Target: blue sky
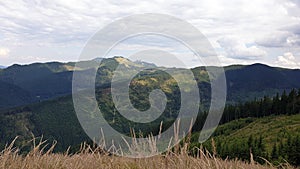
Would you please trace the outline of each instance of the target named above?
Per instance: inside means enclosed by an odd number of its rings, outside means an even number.
[[[181,1],[161,1],[157,0],[147,1],[141,1],[127,0],[123,1],[111,0],[92,1],[90,0],[76,1],[66,0],[62,1],[54,0],[47,0],[43,1],[35,0],[0,0],[0,65],[25,64],[35,62],[60,61],[73,61],[77,60],[80,53],[89,38],[104,26],[116,20],[128,15],[145,13],[159,13],[171,15],[187,21],[199,29],[208,39],[215,49],[221,62],[223,65],[236,64],[249,64],[258,62],[276,66],[295,68],[300,68],[300,1],[292,0],[251,0],[236,0],[228,1],[224,0],[196,1],[189,0]],[[125,56],[130,54],[131,49],[140,48],[147,46],[162,50],[172,49],[172,46],[164,45],[164,41],[160,41],[160,46],[156,43],[147,43],[147,38],[134,41],[128,41],[120,45],[116,53],[111,53]],[[195,62],[189,54],[184,52],[178,52],[179,54],[186,55],[186,61],[189,66],[197,66],[198,62]],[[156,38],[152,41],[157,42]]]

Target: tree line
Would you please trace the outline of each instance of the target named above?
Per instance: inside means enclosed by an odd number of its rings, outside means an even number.
[[[271,151],[267,149],[267,144],[262,136],[253,136],[251,135],[247,138],[237,138],[233,141],[228,141],[222,138],[215,138],[215,140],[207,141],[203,145],[208,152],[213,152],[217,156],[223,159],[236,159],[248,161],[250,162],[251,158],[256,162],[263,164],[267,161],[277,165],[288,162],[290,164],[296,166],[300,165],[300,134],[294,134],[288,133],[287,138],[277,138],[278,141],[274,142],[272,146]]]
[[[271,97],[265,96],[265,97],[251,101],[234,105],[228,105],[225,107],[223,115],[221,120],[220,123],[223,124],[237,119],[251,117],[258,117],[256,118],[263,117],[273,115],[280,115],[282,114],[291,115],[295,114],[300,113],[300,88],[298,91],[295,89],[292,89],[288,94],[285,90],[280,96],[278,92],[275,97]]]
[[[232,138],[233,140],[229,141],[220,137],[215,137],[214,145],[208,140],[204,145],[209,152],[214,152],[214,146],[216,149],[216,154],[220,157],[225,159],[228,158],[233,159],[238,158],[242,160],[250,160],[250,151],[256,162],[265,163],[265,159],[275,164],[285,163],[286,161],[293,165],[300,166],[300,137],[299,133],[289,133],[287,132],[285,136],[277,138],[272,145],[266,142],[262,136],[251,136],[247,138]],[[278,93],[273,97],[266,96],[262,98],[237,104],[226,105],[220,124],[224,124],[239,119],[246,119],[226,128],[217,130],[214,134],[214,136],[225,135],[237,129],[242,128],[253,121],[253,118],[260,118],[273,115],[292,115],[300,113],[300,90],[293,89],[289,92],[283,91],[282,95]],[[193,128],[194,131],[200,131],[206,118],[208,113],[205,112],[199,115]],[[267,146],[273,148],[266,148]]]

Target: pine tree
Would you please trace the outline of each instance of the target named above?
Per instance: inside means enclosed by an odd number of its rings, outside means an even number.
[[[271,154],[271,158],[274,162],[274,160],[278,160],[278,152],[276,143],[274,143]]]
[[[250,137],[249,136],[247,144],[250,149],[254,148],[253,147],[253,136],[251,134]]]
[[[299,135],[293,138],[291,137],[288,138],[287,145],[288,162],[293,165],[300,165],[300,140]]]
[[[286,114],[287,104],[288,98],[286,94],[286,93],[285,89],[281,97],[280,102],[280,113]]]
[[[288,101],[287,108],[287,113],[290,114],[295,114],[296,111],[295,110],[296,103],[297,93],[295,89],[292,89],[290,93],[289,94],[288,99],[287,103]]]
[[[272,110],[272,114],[275,114],[276,115],[280,113],[280,109],[279,105],[280,105],[279,93],[277,93],[275,97],[273,99]]]

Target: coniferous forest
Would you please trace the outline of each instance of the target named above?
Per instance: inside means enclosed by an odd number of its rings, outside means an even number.
[[[284,91],[281,95],[277,93],[275,97],[268,97],[266,96],[260,99],[257,99],[243,103],[232,105],[226,105],[220,124],[224,124],[219,127],[214,134],[213,139],[204,143],[204,147],[210,152],[214,152],[216,155],[225,159],[228,158],[233,159],[237,158],[244,160],[251,160],[251,153],[255,161],[262,163],[269,161],[275,164],[279,164],[287,161],[291,164],[296,165],[300,165],[300,136],[297,121],[294,125],[290,125],[297,131],[292,133],[291,130],[285,126],[282,120],[272,121],[278,117],[284,117],[290,119],[299,119],[300,109],[300,90],[292,89],[289,93]],[[280,131],[274,135],[277,135],[273,138],[269,138],[262,131],[260,135],[251,134],[252,131],[263,130],[261,123],[269,123],[268,127],[272,128],[272,123],[280,127]],[[247,130],[250,133],[249,136],[242,136],[234,138],[229,138],[230,132],[243,128],[249,124],[261,120],[260,122],[253,124],[251,129]],[[194,128],[197,132],[197,127],[202,126],[201,121],[205,118],[207,114],[198,117],[198,122]],[[292,120],[286,120],[287,123]],[[193,141],[196,141],[196,135]],[[269,131],[272,129],[266,129]]]

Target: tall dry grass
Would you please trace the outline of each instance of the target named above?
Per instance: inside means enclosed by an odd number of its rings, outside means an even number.
[[[266,165],[257,164],[251,157],[250,162],[246,162],[237,160],[223,160],[216,157],[216,147],[214,150],[213,155],[201,148],[195,147],[196,155],[191,157],[189,154],[191,133],[189,133],[186,139],[184,139],[183,143],[176,145],[174,148],[163,154],[147,158],[129,158],[117,156],[111,154],[103,151],[104,147],[100,144],[99,146],[84,144],[86,143],[81,144],[80,150],[74,154],[70,154],[68,150],[64,153],[53,153],[53,149],[55,148],[55,142],[51,144],[50,148],[45,148],[48,147],[47,141],[40,140],[36,143],[37,139],[33,138],[32,140],[33,147],[29,153],[21,154],[18,148],[14,147],[14,143],[17,138],[14,140],[1,151],[0,156],[0,169],[39,169],[43,168],[50,169],[95,169],[99,168],[110,169],[169,169],[239,169],[237,168],[246,169],[282,168],[294,168],[286,163],[279,166],[274,166],[266,161]],[[151,134],[149,137],[148,147],[152,148],[154,154],[157,149],[155,147],[156,141]],[[128,145],[131,150],[139,150],[146,147],[140,147],[139,143],[133,141],[133,145]],[[176,135],[179,125],[179,121],[176,128],[174,125],[174,139],[179,138]],[[134,130],[132,130],[133,140],[135,140],[136,136]],[[161,125],[159,133],[161,135],[162,125]],[[190,130],[191,132],[192,125],[191,124]],[[141,146],[145,146],[144,142]]]
[[[51,169],[94,169],[98,168],[113,169],[162,169],[166,168],[175,169],[230,169],[228,168],[235,169],[239,168],[248,169],[253,169],[276,168],[270,164],[264,165],[257,164],[253,160],[249,163],[236,160],[222,160],[217,158],[213,155],[204,152],[201,148],[197,148],[197,155],[193,157],[188,155],[187,150],[189,146],[187,142],[176,151],[170,151],[164,154],[148,158],[139,158],[135,159],[116,156],[106,153],[100,148],[91,148],[92,146],[86,144],[82,144],[80,151],[74,154],[69,154],[67,150],[65,153],[52,153],[56,143],[46,150],[45,147],[47,146],[46,141],[39,141],[37,144],[33,139],[33,147],[31,151],[25,155],[20,154],[18,149],[14,145],[14,141],[0,153],[0,169],[38,169],[42,168]],[[290,165],[281,165],[280,168],[292,168]]]
[[[33,148],[27,155],[20,155],[17,148],[13,148],[13,143],[3,150],[0,155],[0,167],[3,169],[19,169],[23,168],[38,169],[42,168],[61,169],[93,169],[97,168],[120,169],[129,169],[133,168],[136,169],[140,168],[151,169],[175,168],[182,169],[207,169],[212,168],[216,169],[229,168],[241,168],[250,169],[275,168],[271,166],[263,166],[255,163],[251,164],[245,162],[234,160],[235,161],[225,160],[221,160],[205,153],[199,149],[199,155],[196,157],[189,156],[185,153],[170,153],[163,155],[159,155],[154,157],[134,159],[109,155],[99,151],[92,150],[89,146],[85,146],[81,151],[75,154],[71,155],[67,153],[52,153],[51,149],[47,151],[43,152],[43,142],[41,142]],[[289,168],[289,165],[284,167]]]

